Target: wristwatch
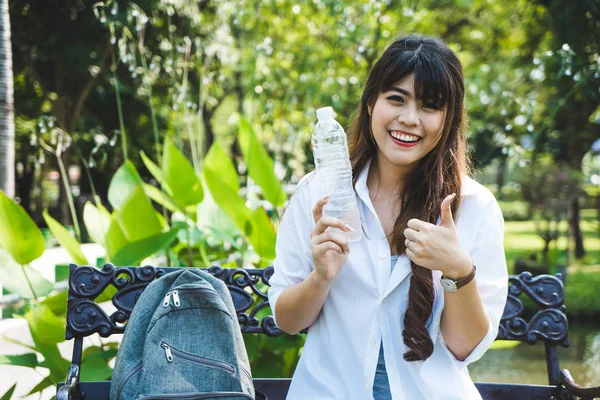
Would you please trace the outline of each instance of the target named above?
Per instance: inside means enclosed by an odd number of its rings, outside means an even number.
[[[461,288],[466,285],[474,279],[476,272],[476,266],[473,264],[473,268],[470,273],[466,276],[457,280],[454,280],[446,276],[442,276],[440,280],[441,285],[446,291],[451,292],[455,292]]]

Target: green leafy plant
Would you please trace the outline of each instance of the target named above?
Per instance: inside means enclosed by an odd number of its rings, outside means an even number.
[[[64,380],[70,363],[62,357],[57,344],[64,341],[64,335],[66,304],[66,293],[53,293],[53,284],[42,277],[27,264],[40,257],[44,250],[44,239],[39,229],[22,207],[7,197],[0,190],[0,281],[4,288],[29,300],[24,316],[27,321],[33,341],[33,346],[8,338],[4,339],[29,349],[30,353],[15,355],[0,356],[0,364],[32,368],[43,368],[48,370],[48,375],[35,385],[28,394],[37,393]],[[57,222],[45,213],[45,218],[61,242],[65,244],[72,256],[82,257],[77,241]],[[93,362],[101,366],[100,358],[104,364],[104,368],[96,368],[97,371],[107,371],[108,363],[114,354],[102,351],[102,357],[90,355],[83,364]],[[14,392],[15,386],[2,397],[9,398]],[[104,374],[104,380],[111,375]]]

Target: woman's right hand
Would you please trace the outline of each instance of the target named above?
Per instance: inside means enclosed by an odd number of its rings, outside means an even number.
[[[323,215],[323,208],[329,199],[327,197],[318,201],[312,211],[313,219],[316,224],[315,229],[311,232],[310,239],[311,253],[316,269],[318,276],[324,280],[329,281],[333,280],[339,273],[343,267],[347,259],[349,251],[348,242],[348,237],[342,233],[329,230],[327,232],[327,227],[338,228],[344,232],[348,232],[352,230],[340,219]]]

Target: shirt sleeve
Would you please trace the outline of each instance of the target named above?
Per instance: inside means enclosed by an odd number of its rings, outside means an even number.
[[[312,174],[308,174],[300,181],[296,190],[290,199],[281,219],[276,240],[276,256],[274,262],[274,273],[269,281],[270,285],[268,292],[268,298],[274,320],[277,321],[276,311],[276,303],[283,290],[290,286],[296,285],[304,280],[314,268],[310,247],[310,234],[313,229],[312,208],[309,184]]]
[[[507,297],[508,285],[508,276],[503,242],[504,236],[504,221],[500,208],[494,200],[491,214],[481,223],[475,244],[470,254],[472,260],[477,269],[476,274],[476,281],[482,302],[489,315],[489,325],[487,333],[465,360],[461,361],[455,358],[446,345],[440,332],[440,339],[444,349],[448,352],[450,356],[460,367],[464,367],[482,357],[494,341],[498,333],[499,325],[504,309]]]

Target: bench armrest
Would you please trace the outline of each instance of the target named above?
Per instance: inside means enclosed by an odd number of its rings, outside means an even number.
[[[74,394],[78,388],[79,380],[79,366],[75,364],[71,364],[69,368],[67,377],[64,385],[59,388],[56,396],[56,400],[72,400],[76,397],[72,395]]]
[[[567,369],[563,369],[560,373],[559,382],[560,383],[565,386],[569,393],[582,398],[583,399],[592,399],[600,396],[600,386],[592,387],[583,387],[576,383]]]

